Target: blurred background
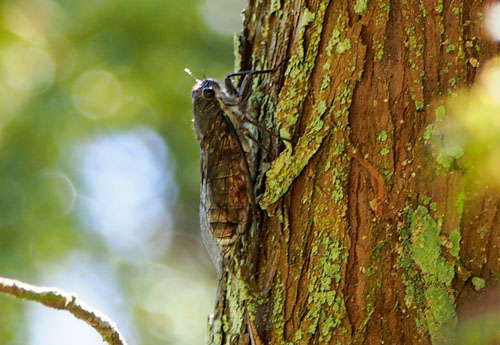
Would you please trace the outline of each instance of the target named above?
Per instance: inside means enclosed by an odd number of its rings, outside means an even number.
[[[206,318],[213,311],[216,289],[215,271],[200,241],[198,220],[199,176],[198,148],[193,134],[190,89],[195,82],[182,71],[188,66],[198,78],[205,75],[220,79],[233,69],[233,34],[241,28],[241,12],[245,5],[243,0],[145,0],[137,1],[115,0],[14,0],[0,2],[0,275],[42,285],[56,286],[75,293],[83,300],[106,313],[116,322],[130,344],[205,344]],[[103,344],[93,329],[69,314],[0,295],[0,343],[12,345]]]

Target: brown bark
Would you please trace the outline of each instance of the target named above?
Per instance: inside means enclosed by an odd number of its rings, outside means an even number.
[[[260,205],[263,211],[259,230],[246,245],[253,259],[255,283],[241,284],[233,275],[225,275],[211,335],[211,343],[234,344],[248,342],[248,317],[264,344],[435,344],[452,342],[466,305],[483,294],[473,282],[492,287],[500,277],[500,250],[499,193],[492,188],[479,191],[465,176],[466,168],[459,156],[438,156],[439,145],[429,139],[430,126],[448,112],[444,105],[445,99],[458,89],[472,85],[479,65],[498,52],[498,45],[483,38],[482,17],[487,1],[452,0],[358,1],[250,1],[245,16],[243,34],[238,38],[241,69],[271,68],[287,57],[287,70],[283,76],[272,76],[255,83],[260,85],[252,101],[262,122],[293,138],[291,147],[272,139],[271,146],[281,152],[264,174],[266,156],[258,157]]]

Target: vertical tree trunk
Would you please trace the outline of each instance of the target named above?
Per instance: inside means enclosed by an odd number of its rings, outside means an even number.
[[[281,135],[293,138],[291,145],[272,139],[271,148],[282,150],[269,167],[265,155],[257,156],[259,204],[262,214],[259,230],[247,245],[258,251],[252,257],[255,291],[250,293],[233,275],[224,274],[216,314],[210,329],[212,344],[242,344],[248,341],[247,323],[253,326],[264,344],[437,344],[449,342],[461,316],[463,305],[479,296],[478,285],[492,286],[500,277],[500,222],[498,194],[492,191],[471,193],[471,183],[465,180],[459,154],[436,154],[431,137],[437,130],[434,124],[448,114],[443,101],[456,90],[473,84],[478,65],[498,51],[497,46],[482,37],[482,16],[487,1],[455,0],[359,0],[355,1],[333,0],[250,0],[245,16],[243,33],[238,39],[238,69],[271,68],[287,57],[286,72],[281,75],[264,76],[254,83],[254,113],[270,128],[280,129]]]

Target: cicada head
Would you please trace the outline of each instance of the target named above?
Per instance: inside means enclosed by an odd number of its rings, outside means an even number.
[[[191,92],[193,107],[193,119],[195,131],[199,141],[206,135],[208,131],[212,130],[212,125],[217,117],[224,116],[224,112],[219,102],[218,97],[222,91],[220,86],[217,81],[210,79],[206,79],[202,81],[198,81],[193,87]]]

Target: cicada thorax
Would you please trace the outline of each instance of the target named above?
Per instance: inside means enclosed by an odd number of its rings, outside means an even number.
[[[249,229],[252,221],[253,193],[253,185],[245,150],[242,145],[241,138],[230,119],[215,96],[209,92],[203,92],[204,87],[219,87],[214,81],[206,80],[193,89],[194,119],[194,125],[200,147],[201,167],[201,198],[200,212],[204,213],[203,217],[206,226],[219,246],[220,254],[224,257],[231,256],[239,236]]]

